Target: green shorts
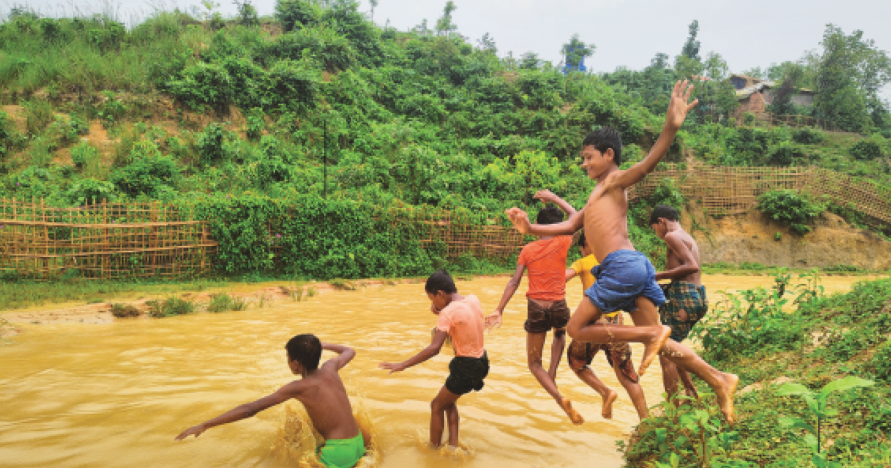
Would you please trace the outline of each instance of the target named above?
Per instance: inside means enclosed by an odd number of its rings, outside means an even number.
[[[660,318],[663,325],[668,325],[671,329],[670,339],[680,342],[686,339],[692,328],[706,313],[708,309],[708,303],[704,286],[697,286],[692,283],[677,280],[666,287],[664,293],[667,301],[659,307]]]
[[[353,468],[365,454],[365,448],[363,435],[360,430],[358,435],[350,439],[338,439],[326,440],[325,444],[319,448],[318,453],[320,462],[327,467],[332,468]]]

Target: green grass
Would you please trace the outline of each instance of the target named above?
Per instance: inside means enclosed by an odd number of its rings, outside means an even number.
[[[66,282],[55,281],[41,282],[19,281],[0,281],[0,310],[11,310],[53,304],[94,301],[103,302],[99,297],[149,296],[169,294],[187,291],[202,291],[210,288],[226,286],[226,281],[202,279],[184,282],[141,282],[87,281],[83,280]]]
[[[152,300],[145,302],[149,309],[149,316],[156,318],[161,318],[189,314],[195,312],[195,302],[185,299],[172,296],[164,300]]]
[[[242,311],[247,309],[247,303],[244,298],[232,297],[225,293],[220,293],[212,296],[207,308],[208,311],[216,313],[232,311]]]

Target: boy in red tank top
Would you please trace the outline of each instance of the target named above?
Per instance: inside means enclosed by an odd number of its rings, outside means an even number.
[[[572,236],[539,236],[539,240],[526,245],[521,252],[515,272],[505,289],[501,300],[494,313],[486,317],[486,326],[489,330],[501,326],[504,309],[520,285],[524,273],[528,268],[529,286],[526,296],[528,300],[528,315],[524,327],[527,333],[526,345],[528,366],[532,374],[568,415],[574,424],[581,424],[585,421],[578,412],[573,409],[570,400],[559,393],[555,382],[556,372],[566,344],[565,329],[571,314],[565,300],[565,275],[567,254],[572,242]],[[544,189],[536,194],[535,198],[553,199],[557,206],[546,204],[539,213],[536,221],[540,224],[552,224],[564,221],[561,209],[571,216],[575,211],[569,204]],[[554,337],[552,343],[549,369],[545,371],[542,364],[542,353],[548,333],[552,329]]]

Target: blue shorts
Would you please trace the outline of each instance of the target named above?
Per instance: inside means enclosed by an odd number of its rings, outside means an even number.
[[[633,250],[618,250],[608,255],[601,264],[590,270],[597,280],[585,293],[592,303],[604,313],[609,313],[621,310],[632,312],[636,310],[635,300],[642,296],[650,300],[657,307],[666,302],[664,294],[655,279],[655,269],[649,260],[643,253]]]

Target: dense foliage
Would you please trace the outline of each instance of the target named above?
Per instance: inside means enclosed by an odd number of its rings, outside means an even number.
[[[673,66],[667,54],[659,54],[642,72],[622,69],[601,76],[561,70],[535,57],[498,57],[494,40],[487,36],[474,45],[458,34],[450,2],[432,30],[424,24],[407,33],[373,24],[352,0],[324,1],[280,0],[273,18],[258,18],[248,2],[239,2],[239,16],[227,20],[210,11],[199,19],[179,11],[161,11],[129,30],[108,17],[45,19],[21,7],[0,25],[0,95],[9,112],[0,114],[0,197],[45,198],[50,205],[75,206],[101,201],[157,200],[180,203],[229,199],[228,203],[254,207],[258,200],[296,200],[314,196],[345,217],[404,205],[470,209],[494,223],[506,223],[501,211],[514,205],[536,209],[532,193],[546,187],[580,207],[593,185],[577,167],[580,141],[591,128],[610,125],[622,131],[627,165],[639,160],[659,134],[670,88],[675,79],[693,78],[700,104],[679,135],[666,160],[677,162],[688,156],[723,165],[795,165],[817,164],[891,184],[887,145],[878,120],[868,127],[877,136],[833,135],[815,129],[759,128],[757,122],[739,127],[729,117],[736,105],[727,63],[716,53],[700,53],[697,23]],[[439,261],[435,255],[424,260],[368,260],[369,264],[330,267],[341,276],[418,271]],[[247,231],[231,237],[245,242],[230,249],[260,255],[249,263],[225,263],[227,272],[269,268],[268,253],[261,255],[249,230],[266,232],[274,226],[246,226],[243,219],[230,218]],[[635,242],[644,252],[659,253],[659,243],[644,223],[630,227]],[[572,61],[592,53],[597,49],[574,35],[566,45]],[[281,264],[307,275],[330,275],[315,268],[286,262]],[[322,244],[341,247],[351,241],[337,241],[333,230]],[[632,220],[644,220],[647,207],[632,207]]]
[[[891,347],[886,332],[891,320],[887,312],[891,306],[891,280],[858,283],[850,293],[824,297],[817,273],[803,274],[790,286],[790,274],[778,273],[776,289],[756,289],[734,294],[709,312],[709,318],[694,332],[702,342],[702,357],[721,370],[738,374],[741,379],[736,400],[738,422],[731,428],[724,423],[712,398],[686,402],[679,410],[665,403],[662,412],[640,424],[639,441],[628,450],[626,460],[634,467],[654,466],[693,467],[814,467],[884,467],[891,458],[889,439],[891,432],[891,383],[887,361]],[[812,431],[818,422],[808,402],[792,395],[807,393],[806,389],[814,389],[814,400],[824,406],[821,433]],[[785,305],[794,307],[793,313],[780,310]],[[848,389],[836,393],[822,389]],[[791,375],[796,384],[785,383]]]

